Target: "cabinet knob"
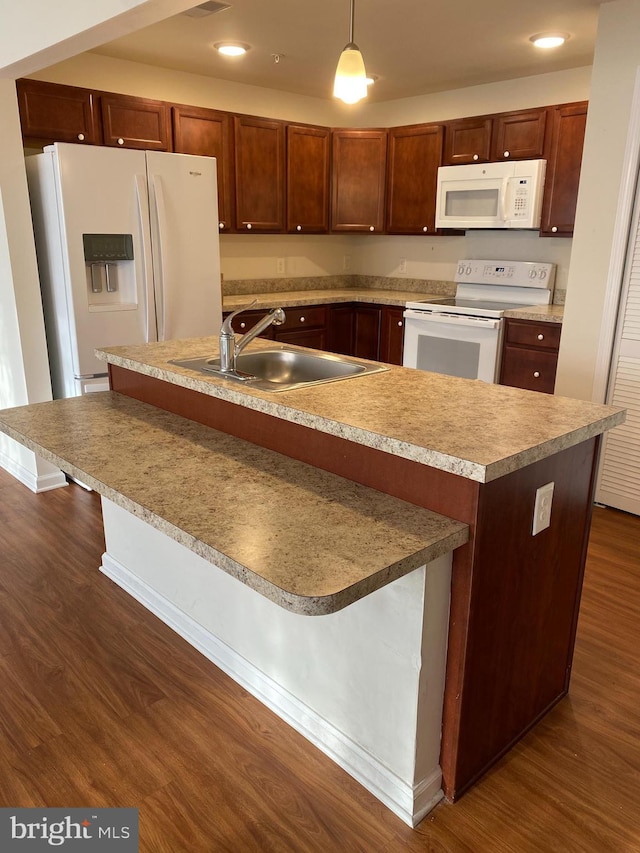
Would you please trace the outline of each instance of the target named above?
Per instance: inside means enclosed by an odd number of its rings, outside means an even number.
[[[534,378],[539,378],[540,376],[540,372],[535,370],[533,374]]]
[[[537,339],[540,341],[544,340],[544,334],[541,333],[537,335]]]
[[[223,222],[219,222],[219,230],[223,230],[225,227],[225,223]]]
[[[506,158],[508,158],[510,157],[510,153],[508,150],[503,152],[503,156]]]
[[[374,226],[370,226],[369,228],[370,232],[371,232],[375,231],[375,227]]]
[[[85,136],[83,133],[79,133],[77,136],[77,137],[79,141],[83,141],[85,140]]]
[[[402,327],[403,325],[403,321],[397,321],[397,323],[398,327]]]
[[[240,328],[242,329],[246,328],[246,322],[241,322],[240,324]]]
[[[553,226],[551,229],[552,232],[555,233],[558,231],[558,230],[557,226]]]
[[[479,155],[475,154],[473,156],[473,160],[476,161],[479,159]]]
[[[118,138],[117,141],[118,145],[124,145],[124,139],[122,138]]]
[[[306,316],[300,316],[299,321],[300,323],[304,323],[306,318],[304,317]]]
[[[428,226],[423,226],[422,231],[424,232],[428,232]]]
[[[297,225],[299,226],[296,226],[296,229],[299,233],[302,230],[302,226],[301,225]]]
[[[251,223],[247,223],[246,226],[247,230],[251,230],[252,229],[252,225]]]

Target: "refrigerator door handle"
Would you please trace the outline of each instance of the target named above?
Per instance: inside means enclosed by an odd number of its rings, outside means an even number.
[[[166,307],[164,273],[167,268],[166,257],[166,247],[168,243],[168,234],[166,218],[166,210],[164,198],[162,181],[160,175],[152,174],[151,179],[154,192],[155,218],[152,218],[156,226],[155,232],[152,238],[157,247],[157,255],[158,259],[156,281],[156,293],[158,316],[158,340],[165,340],[166,328]]]
[[[148,231],[148,208],[147,183],[146,176],[141,174],[135,174],[135,183],[139,230],[142,247],[142,268],[144,284],[143,290],[144,294],[145,322],[145,342],[156,340],[154,300],[153,295],[153,279],[150,273],[151,266],[150,259],[151,248],[150,244],[150,235]]]

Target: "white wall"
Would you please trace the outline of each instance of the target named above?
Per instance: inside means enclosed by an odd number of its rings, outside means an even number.
[[[592,78],[590,104],[588,116],[567,300],[560,352],[556,389],[558,393],[583,399],[602,400],[601,394],[594,393],[597,376],[598,351],[612,250],[616,237],[614,227],[623,171],[623,165],[635,79],[640,60],[640,0],[619,0],[601,6]]]

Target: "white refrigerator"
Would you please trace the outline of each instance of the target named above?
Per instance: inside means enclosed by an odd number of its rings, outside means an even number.
[[[68,397],[108,388],[105,365],[94,356],[95,348],[218,334],[222,322],[217,199],[216,160],[208,157],[57,143],[26,160],[54,397]]]

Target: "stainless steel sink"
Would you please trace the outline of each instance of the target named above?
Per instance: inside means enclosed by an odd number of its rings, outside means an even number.
[[[243,383],[249,387],[272,392],[289,390],[366,375],[387,370],[385,366],[364,362],[344,356],[327,353],[307,352],[282,346],[256,352],[242,353],[236,358],[236,370],[232,372],[221,372],[219,359],[206,358],[175,360],[171,363],[207,374],[217,374],[218,376]]]

